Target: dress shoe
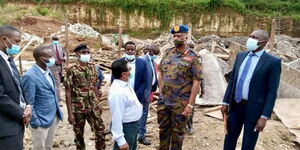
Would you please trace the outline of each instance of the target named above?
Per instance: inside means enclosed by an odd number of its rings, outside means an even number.
[[[189,135],[193,135],[194,131],[193,128],[187,128],[187,131]]]
[[[138,142],[144,145],[151,145],[151,143],[145,138],[137,140],[140,141]]]

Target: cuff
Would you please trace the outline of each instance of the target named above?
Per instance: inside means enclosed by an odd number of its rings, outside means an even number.
[[[118,146],[122,146],[122,145],[126,144],[126,141],[123,135],[122,137],[121,137],[118,139],[116,141],[118,145]]]
[[[229,104],[225,102],[223,102],[222,105],[226,105],[229,106]]]
[[[266,120],[269,120],[269,118],[263,115],[262,114],[260,118],[262,118]]]

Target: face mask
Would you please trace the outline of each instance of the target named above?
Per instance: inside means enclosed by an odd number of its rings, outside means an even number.
[[[175,47],[177,47],[177,48],[182,46],[184,43],[184,41],[174,40]]]
[[[133,78],[133,74],[129,73],[131,75],[128,76],[128,80]]]
[[[125,58],[128,60],[134,60],[135,56],[136,55],[131,55],[125,54]]]
[[[89,54],[84,54],[80,55],[80,60],[81,62],[86,63],[90,61],[91,55]]]
[[[54,41],[52,42],[54,45],[58,45],[59,43],[59,41]]]
[[[47,67],[50,67],[54,65],[55,63],[55,58],[50,58],[48,63],[45,63]]]
[[[258,44],[258,40],[251,38],[250,37],[247,41],[246,46],[248,50],[253,51],[257,49],[258,48],[260,47],[256,44]]]
[[[7,45],[8,44],[5,44],[7,48],[6,47],[6,51],[8,55],[15,55],[19,53],[21,48],[19,48],[21,47],[15,44],[12,44],[8,38],[7,38],[10,44],[12,45],[10,49]]]
[[[154,55],[150,56],[151,59],[154,60],[158,57],[157,55]]]

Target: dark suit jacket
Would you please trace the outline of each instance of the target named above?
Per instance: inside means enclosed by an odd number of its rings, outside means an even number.
[[[141,103],[145,103],[146,101],[145,92],[147,88],[149,78],[148,74],[147,65],[145,61],[140,58],[134,58],[136,59],[135,65],[136,63],[135,72],[135,77],[134,90],[138,98]],[[111,79],[112,83],[114,79],[113,74]],[[125,60],[124,56],[123,58],[119,58]]]
[[[12,75],[11,71],[9,67],[6,63],[4,59],[0,56],[0,137],[4,137],[18,134],[20,128],[23,128],[22,118],[24,109],[20,107],[19,102],[19,91],[17,86],[12,76]],[[24,96],[25,100],[28,105],[28,102],[25,95]]]
[[[261,115],[263,115],[270,118],[275,102],[277,95],[277,90],[279,85],[281,70],[281,61],[280,59],[269,54],[264,52],[259,61],[253,73],[251,81],[250,81],[248,98],[246,114],[246,119],[251,121],[255,121],[259,119]],[[237,55],[237,57],[230,77],[223,101],[224,102],[229,104],[229,109],[232,105],[232,102],[234,102],[235,88],[237,83],[238,73],[240,66],[247,55],[249,51],[241,52]]]
[[[145,96],[147,100],[150,100],[150,93],[155,91],[157,90],[158,82],[157,78],[156,65],[152,63],[151,59],[149,58],[148,54],[141,57],[141,59],[142,59],[146,62],[147,66],[146,69],[147,67],[148,73],[148,82],[147,80],[148,84],[145,92]],[[152,66],[154,70],[155,80],[155,82],[153,86],[152,83],[153,77],[153,73]]]

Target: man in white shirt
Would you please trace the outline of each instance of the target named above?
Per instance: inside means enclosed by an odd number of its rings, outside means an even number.
[[[133,89],[128,82],[130,75],[130,69],[126,60],[122,59],[118,59],[112,63],[112,73],[115,79],[114,80],[109,91],[108,99],[109,103],[110,110],[112,114],[111,132],[113,136],[113,139],[115,142],[113,150],[136,150],[137,146],[137,136],[138,132],[139,124],[138,122],[142,115],[142,111],[143,107],[139,101]]]
[[[28,97],[30,103],[32,107],[32,118],[30,124],[31,125],[33,150],[50,150],[52,147],[56,129],[57,129],[58,123],[63,118],[62,113],[59,107],[59,101],[57,97],[55,79],[53,75],[50,71],[48,67],[55,65],[55,59],[53,56],[50,48],[46,46],[39,46],[34,50],[33,55],[35,59],[36,63],[26,72],[22,79],[22,83],[24,90]]]

